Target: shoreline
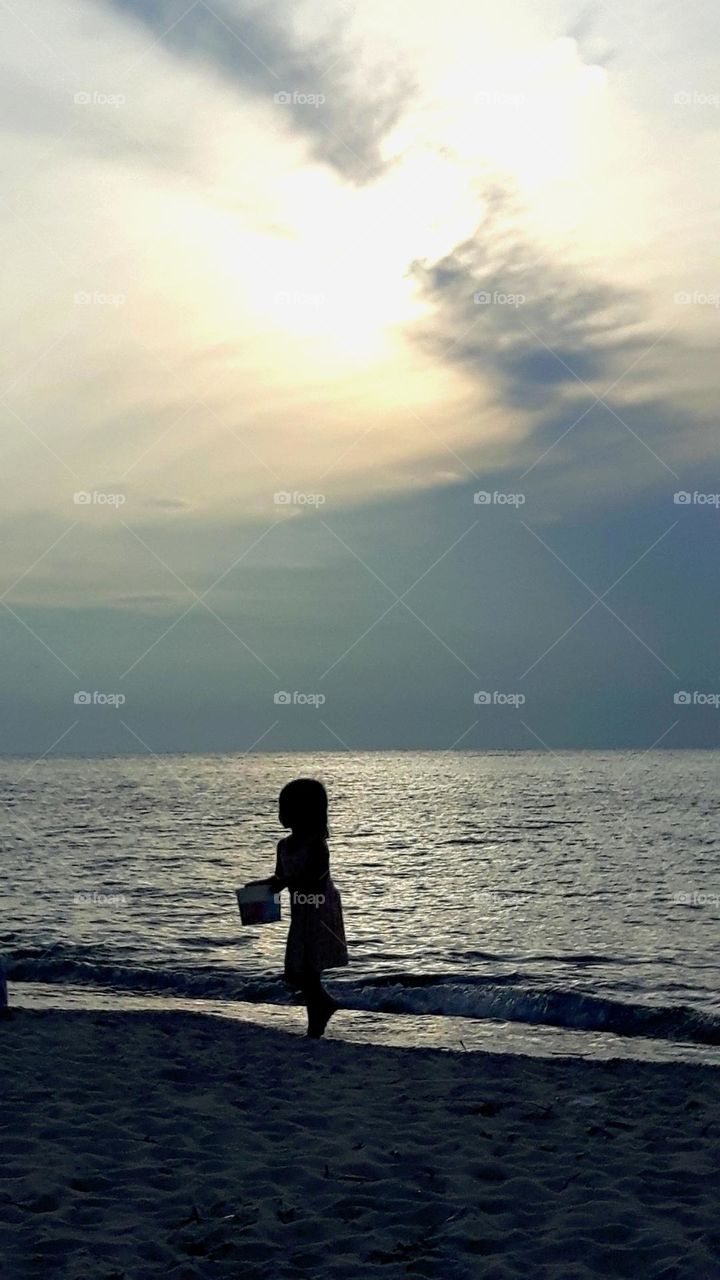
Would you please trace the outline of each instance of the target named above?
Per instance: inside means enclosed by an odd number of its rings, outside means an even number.
[[[329,989],[342,1003],[341,1015],[333,1020],[328,1038],[353,1043],[414,1049],[424,1048],[447,1052],[506,1054],[513,1056],[556,1060],[560,1058],[600,1061],[614,1060],[720,1066],[720,1046],[701,1045],[682,1040],[621,1036],[614,1033],[557,1027],[552,1025],[438,1014],[399,1012],[354,1008],[343,1004],[344,991],[330,982]],[[32,1009],[128,1012],[148,1011],[188,1012],[282,1030],[290,1035],[304,1030],[304,1010],[301,1002],[289,1000],[282,1003],[114,990],[85,984],[13,981],[10,993],[11,1004]]]
[[[720,1237],[716,1224],[720,1073],[713,1066],[527,1057],[360,1044],[335,1038],[309,1043],[302,1035],[185,1012],[33,1010],[20,1007],[0,1023],[0,1063],[5,1094],[0,1214],[6,1257],[3,1279],[56,1276],[66,1280],[238,1277],[363,1280],[375,1272],[391,1280],[414,1275],[460,1280],[551,1274],[555,1280],[605,1276],[700,1280],[720,1272]]]

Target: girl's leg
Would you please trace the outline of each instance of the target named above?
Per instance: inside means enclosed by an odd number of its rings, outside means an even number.
[[[304,975],[301,989],[306,1002],[308,1017],[308,1028],[307,1035],[312,1038],[318,1038],[322,1037],[328,1021],[337,1008],[337,1003],[325,990],[322,985],[320,974],[313,973]]]

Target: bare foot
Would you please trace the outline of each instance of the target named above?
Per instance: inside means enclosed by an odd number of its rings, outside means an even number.
[[[328,995],[326,999],[318,1009],[314,1009],[312,1013],[308,1017],[308,1025],[307,1036],[311,1038],[321,1038],[332,1015],[336,1012],[339,1007],[338,1002]]]

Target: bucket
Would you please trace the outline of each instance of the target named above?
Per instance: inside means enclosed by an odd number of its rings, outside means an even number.
[[[280,894],[274,892],[266,884],[246,885],[236,891],[242,925],[264,924],[279,921],[281,917]]]

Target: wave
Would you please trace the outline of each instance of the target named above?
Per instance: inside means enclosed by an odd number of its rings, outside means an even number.
[[[444,976],[433,982],[391,984],[384,978],[379,988],[375,979],[365,983],[365,988],[380,996],[354,1006],[385,1012],[422,1013],[521,1023],[580,1031],[610,1033],[625,1037],[639,1037],[708,1045],[720,1045],[720,1017],[686,1006],[653,1006],[621,1001],[563,988],[531,988],[492,978],[473,980],[463,977],[452,979]]]
[[[521,973],[499,976],[405,972],[357,978],[329,977],[346,1008],[390,1014],[429,1015],[499,1021],[706,1045],[720,1045],[720,1017],[688,1006],[654,1006],[617,1000],[572,989],[529,986]],[[85,985],[118,991],[276,1004],[289,1004],[293,998],[283,980],[275,974],[242,975],[236,970],[217,967],[167,968],[117,964],[76,957],[55,946],[46,950],[30,947],[4,956],[8,979],[14,981]]]
[[[17,952],[5,953],[4,960],[8,981],[67,984],[97,987],[116,991],[174,995],[197,998],[244,1000],[255,1002],[279,1003],[288,998],[286,984],[274,975],[241,976],[238,971],[213,967],[181,968],[165,968],[117,963],[78,958],[57,948],[27,948]]]
[[[626,967],[631,966],[639,966],[676,965],[676,960],[666,957],[631,957],[601,953],[542,953],[523,955],[523,964],[547,963],[572,966],[605,966],[610,965]],[[453,954],[460,955],[465,959],[504,963],[517,961],[517,956],[509,954],[488,952],[479,950],[464,950]]]

